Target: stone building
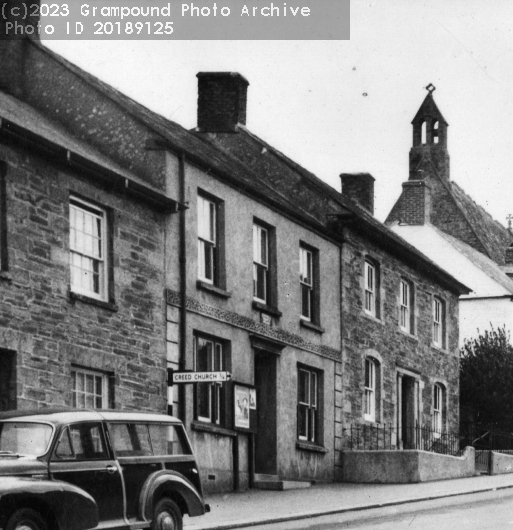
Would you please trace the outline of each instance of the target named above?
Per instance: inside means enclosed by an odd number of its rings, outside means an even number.
[[[0,42],[0,107],[1,203],[0,344],[2,365],[0,388],[3,408],[56,405],[166,410],[184,420],[196,450],[207,492],[257,486],[281,488],[298,481],[333,481],[342,478],[342,451],[349,447],[348,433],[352,425],[394,425],[394,446],[409,447],[408,426],[415,422],[432,424],[439,429],[455,427],[458,419],[457,298],[467,288],[373,217],[373,176],[342,174],[342,195],[249,131],[245,125],[248,82],[237,73],[199,73],[198,130],[188,131],[145,108],[30,39]],[[168,385],[166,371],[231,372],[231,381]]]
[[[458,295],[467,292],[466,287],[445,272],[373,217],[374,179],[370,174],[341,174],[342,194],[336,191],[249,131],[246,124],[247,81],[236,73],[199,73],[199,83],[197,137],[234,157],[252,171],[254,179],[293,199],[295,209],[304,209],[323,227],[340,249],[339,268],[335,276],[321,275],[320,281],[334,286],[340,276],[341,363],[336,364],[336,382],[335,479],[343,477],[342,452],[351,446],[350,434],[352,426],[382,427],[387,423],[395,447],[412,448],[412,425],[427,425],[438,431],[457,429],[459,416]],[[321,265],[326,257],[320,253]]]
[[[403,183],[402,193],[386,220],[387,225],[439,265],[471,288],[471,293],[460,297],[460,342],[475,337],[492,325],[496,328],[505,326],[510,332],[513,327],[513,281],[510,276],[513,269],[513,235],[471,199],[456,182],[450,180],[450,169],[448,147],[448,124],[433,99],[434,86],[430,85],[426,96],[413,121],[413,145],[410,151],[409,179]]]

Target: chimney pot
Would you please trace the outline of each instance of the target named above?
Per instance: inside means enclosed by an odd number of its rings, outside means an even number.
[[[246,125],[247,88],[249,83],[242,75],[232,72],[201,72],[197,74],[198,80],[198,103],[197,124],[199,129],[204,132],[235,132],[238,124]]]
[[[362,207],[374,215],[374,177],[368,173],[342,173],[340,175],[342,188],[342,194],[356,202]]]

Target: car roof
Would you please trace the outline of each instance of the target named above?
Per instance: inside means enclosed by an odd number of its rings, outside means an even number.
[[[141,421],[175,423],[180,423],[180,420],[172,416],[147,412],[136,412],[94,409],[45,408],[43,409],[15,410],[0,413],[0,421],[7,420],[22,419],[25,421],[48,421],[57,425],[80,421],[132,421],[130,422]]]

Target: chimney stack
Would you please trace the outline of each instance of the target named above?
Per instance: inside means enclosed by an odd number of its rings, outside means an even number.
[[[246,125],[247,88],[249,83],[244,77],[237,73],[227,72],[201,72],[197,74],[198,80],[198,103],[197,126],[201,132],[235,132],[238,124]]]
[[[431,190],[425,180],[410,180],[402,183],[403,191],[398,206],[398,210],[396,216],[401,224],[410,225],[423,225],[430,222],[431,198]]]
[[[342,187],[342,194],[354,201],[373,215],[374,215],[374,177],[368,173],[343,173],[340,175]]]
[[[506,248],[505,257],[505,261],[506,265],[513,265],[513,242],[511,245]]]

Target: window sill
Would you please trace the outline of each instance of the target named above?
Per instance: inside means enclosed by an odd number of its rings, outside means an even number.
[[[9,272],[5,271],[0,271],[0,280],[4,280],[10,282],[12,282],[12,276]]]
[[[418,336],[411,333],[400,328],[399,329],[400,333],[404,335],[410,339],[416,342],[418,342]]]
[[[314,452],[326,454],[329,451],[324,447],[310,442],[302,441],[298,441],[300,440],[296,441],[296,449],[298,449],[306,451]]]
[[[234,431],[215,425],[198,421],[197,419],[191,423],[191,429],[195,431],[204,432],[226,436],[230,437],[234,437],[237,435]]]
[[[230,298],[232,295],[232,293],[218,287],[202,280],[197,280],[196,284],[197,288],[211,293],[223,298]]]
[[[309,321],[302,319],[300,319],[300,326],[318,333],[325,333],[325,329],[324,328]]]
[[[364,311],[362,311],[362,315],[369,320],[379,324],[384,325],[384,323],[382,319],[368,313]]]
[[[253,309],[255,309],[268,314],[277,317],[281,317],[283,313],[276,308],[268,305],[264,303],[253,300],[252,305]]]
[[[69,297],[71,301],[79,301],[83,303],[94,305],[108,310],[114,312],[118,312],[118,306],[112,303],[96,299],[70,291],[69,293]]]

